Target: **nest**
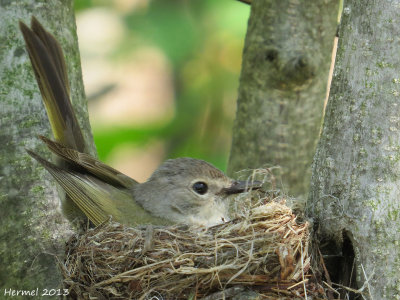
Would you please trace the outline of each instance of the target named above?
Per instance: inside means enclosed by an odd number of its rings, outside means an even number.
[[[65,287],[69,289],[71,297],[81,299],[217,299],[227,298],[248,289],[256,291],[267,299],[290,299],[313,295],[315,299],[321,289],[310,274],[310,258],[308,254],[309,234],[307,223],[298,224],[290,208],[282,203],[271,201],[251,209],[244,215],[228,222],[208,228],[197,228],[185,226],[156,227],[150,226],[131,228],[117,223],[109,222],[73,238],[68,242],[66,260],[62,267]]]

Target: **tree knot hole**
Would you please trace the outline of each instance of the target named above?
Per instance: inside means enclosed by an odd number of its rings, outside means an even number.
[[[340,271],[342,272],[338,272],[339,277],[338,278],[338,282],[344,286],[348,287],[354,290],[358,289],[356,278],[355,253],[353,243],[353,237],[350,231],[346,230],[342,230],[342,257],[340,265],[338,266]],[[342,290],[341,295],[346,299],[355,300],[362,299],[360,294],[356,294],[348,290]]]
[[[278,51],[274,49],[268,49],[265,53],[265,60],[272,63],[273,62],[275,62],[278,58]]]

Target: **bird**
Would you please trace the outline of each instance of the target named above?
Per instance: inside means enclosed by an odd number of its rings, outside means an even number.
[[[230,195],[260,188],[261,182],[248,182],[231,179],[213,165],[205,161],[186,157],[167,160],[157,168],[147,181],[140,183],[99,160],[90,154],[70,100],[70,90],[66,65],[61,47],[54,36],[45,29],[36,18],[32,16],[30,28],[21,21],[19,25],[41,94],[55,140],[42,136],[38,136],[57,159],[52,163],[30,149],[26,151],[49,172],[63,189],[66,195],[63,206],[63,212],[69,219],[84,214],[95,227],[111,219],[127,226],[135,226],[143,224],[163,225],[178,224],[212,226],[229,219],[229,210],[228,199]]]

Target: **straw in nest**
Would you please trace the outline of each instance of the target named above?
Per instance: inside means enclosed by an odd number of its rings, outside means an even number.
[[[271,299],[280,299],[301,297],[306,294],[318,293],[316,286],[309,278],[310,258],[308,254],[308,244],[309,238],[308,223],[298,224],[290,208],[283,203],[272,201],[249,210],[246,215],[225,223],[209,228],[197,228],[185,226],[129,228],[117,223],[110,222],[71,239],[68,244],[66,261],[63,267],[64,282],[72,297],[80,299],[149,299],[153,297],[160,299],[196,299],[212,295],[207,299],[216,299],[220,296],[224,297],[248,287]]]

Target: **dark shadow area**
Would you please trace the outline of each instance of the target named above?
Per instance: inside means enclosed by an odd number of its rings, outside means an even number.
[[[343,231],[342,258],[339,267],[338,278],[338,282],[345,286],[349,287],[356,290],[359,288],[356,281],[355,259],[355,255],[351,238],[351,233],[345,230]],[[352,299],[357,300],[362,298],[360,294],[356,294],[345,290],[341,290],[341,296],[345,299]]]
[[[347,289],[340,287],[342,286],[350,288],[354,290],[359,290],[356,280],[355,259],[355,255],[350,231],[343,230],[342,235],[342,240],[340,244],[333,240],[326,240],[321,243],[320,250],[323,256],[325,265],[329,273],[332,284],[333,282],[333,286],[340,294],[340,299],[357,300],[362,299],[362,295],[351,292]]]

